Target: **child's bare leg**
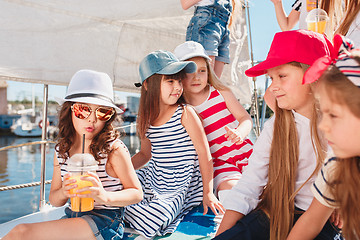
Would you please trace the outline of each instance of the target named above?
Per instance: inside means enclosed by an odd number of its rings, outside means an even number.
[[[229,190],[233,188],[234,185],[235,187],[236,183],[237,185],[238,179],[228,179],[230,180],[226,180],[220,183],[217,189],[218,192],[224,190]]]
[[[52,221],[38,223],[26,224],[22,224],[18,225],[7,234],[2,240],[18,240],[35,239],[39,240],[44,239],[44,240],[53,239],[51,240],[64,239],[70,240],[73,239],[88,239],[86,240],[95,239],[95,237],[88,223],[84,219],[80,218],[70,218],[68,219],[63,219]]]
[[[209,56],[211,59],[211,66],[212,66],[215,73],[218,78],[220,79],[224,68],[225,63],[220,61],[216,61],[215,58],[215,56]]]
[[[223,204],[233,186],[235,186],[238,180],[232,179],[234,180],[228,180],[221,182],[217,189],[217,194],[219,201]],[[216,216],[215,215],[214,222],[219,226],[223,218],[224,214],[220,214]]]

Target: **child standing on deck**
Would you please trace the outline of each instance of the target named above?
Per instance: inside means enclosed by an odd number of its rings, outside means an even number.
[[[287,16],[283,8],[282,0],[271,0],[274,5],[277,21],[282,31],[287,31],[293,29],[298,22],[299,24],[299,29],[308,29],[307,27],[306,18],[309,12],[317,7],[324,10],[328,14],[329,18],[327,25],[327,30],[326,32],[328,37],[332,37],[334,31],[337,27],[343,15],[343,7],[342,2],[345,1],[345,7],[348,0],[295,0],[292,6],[291,12]]]
[[[163,235],[174,232],[177,226],[183,218],[193,207],[197,206],[203,202],[205,215],[209,206],[216,215],[217,211],[223,212],[222,206],[213,193],[212,168],[211,156],[201,122],[192,108],[184,105],[181,96],[183,91],[182,80],[186,77],[186,73],[194,73],[197,65],[193,62],[180,62],[172,53],[165,51],[156,51],[149,54],[141,61],[139,69],[141,80],[141,94],[137,125],[139,136],[141,140],[141,150],[131,158],[136,170],[148,163],[149,164],[137,172],[144,191],[144,199],[139,203],[127,207],[125,213],[125,219],[134,230],[146,238],[152,238],[157,235]]]
[[[316,60],[325,55],[330,55],[331,43],[323,35],[305,30],[279,32],[275,35],[268,54],[266,60],[251,68],[245,72],[248,76],[253,77],[267,73],[273,81],[269,88],[275,97],[277,103],[274,117],[268,120],[254,146],[253,153],[249,160],[249,164],[244,172],[242,177],[230,192],[224,203],[226,211],[215,239],[236,239],[277,240],[286,238],[292,227],[294,219],[303,211],[308,208],[313,198],[310,187],[314,177],[321,165],[326,147],[318,134],[316,127],[316,122],[318,118],[315,106],[315,100],[309,85],[302,85],[303,76],[308,67]],[[337,233],[329,222],[319,236],[323,239],[333,239]]]
[[[188,25],[186,35],[186,42],[191,40],[202,44],[211,60],[211,65],[219,79],[223,71],[224,65],[230,63],[230,51],[229,53],[230,37],[229,24],[233,8],[234,0],[181,0],[182,6],[185,10],[193,6],[195,7],[194,14]]]
[[[319,232],[334,209],[336,208],[340,210],[343,220],[343,235],[348,240],[355,240],[360,239],[360,207],[359,203],[360,199],[359,185],[360,181],[360,49],[354,50],[351,42],[337,34],[334,39],[334,45],[340,47],[339,55],[334,59],[326,57],[318,60],[309,70],[309,74],[306,74],[304,79],[306,83],[314,82],[321,75],[317,86],[315,90],[319,99],[322,119],[318,127],[324,134],[335,155],[331,154],[323,166],[312,188],[315,197],[309,208],[297,222],[289,235],[288,239],[313,239]]]
[[[65,209],[66,216],[59,220],[29,224],[22,224],[17,226],[7,235],[3,239],[90,239],[122,239],[124,230],[123,223],[124,206],[139,202],[142,198],[141,186],[132,165],[130,155],[125,145],[118,138],[119,134],[113,128],[111,124],[115,120],[116,112],[122,112],[113,102],[113,90],[111,78],[105,73],[88,70],[80,70],[74,75],[69,84],[66,97],[60,101],[62,105],[59,115],[59,140],[55,148],[53,175],[49,197],[50,203],[54,206],[63,206],[71,197],[90,198],[95,199],[94,210],[86,212],[74,212],[69,208]],[[67,171],[67,163],[70,157],[81,152],[92,154],[98,163],[98,170],[94,173],[88,172],[86,177],[80,179],[92,182],[93,187],[85,187],[80,189],[74,194],[70,194],[70,190],[77,187],[76,180],[70,179],[70,175]]]
[[[252,124],[251,117],[237,100],[233,93],[219,81],[210,66],[210,59],[207,55],[202,45],[193,41],[188,41],[177,46],[174,53],[181,61],[194,61],[197,65],[197,72],[193,74],[188,74],[186,79],[183,80],[184,91],[183,95],[186,102],[192,105],[201,118],[209,144],[211,153],[213,158],[214,174],[214,189],[218,194],[220,202],[223,202],[227,192],[233,187],[240,178],[243,171],[247,164],[252,151],[252,142],[246,138],[252,128]]]

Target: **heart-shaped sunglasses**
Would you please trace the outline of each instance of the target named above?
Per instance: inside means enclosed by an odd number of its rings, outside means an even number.
[[[93,111],[89,105],[81,103],[74,103],[71,107],[71,109],[74,113],[77,118],[82,119],[86,119],[90,116],[92,111]],[[109,107],[105,107],[99,106],[101,107],[98,107],[94,110],[96,118],[101,121],[108,121],[114,115],[115,111],[113,108]]]

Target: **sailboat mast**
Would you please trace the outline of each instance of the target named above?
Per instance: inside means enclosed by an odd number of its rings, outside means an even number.
[[[260,123],[258,109],[259,109],[258,104],[258,97],[256,83],[256,79],[257,78],[253,77],[254,90],[253,101],[254,105],[255,103],[255,111],[253,111],[254,115],[254,120],[255,124],[254,128],[256,137],[258,137],[260,134]],[[246,5],[248,25],[248,29],[250,46],[250,57],[252,68],[254,65],[253,52],[252,41],[251,26],[250,21],[249,2],[248,0],[244,0],[246,1]]]
[[[35,109],[35,93],[34,84],[32,84],[32,115],[34,118],[36,114]]]

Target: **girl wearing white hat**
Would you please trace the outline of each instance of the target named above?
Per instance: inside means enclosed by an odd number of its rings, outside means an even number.
[[[197,65],[197,72],[194,74],[188,74],[188,78],[183,81],[184,89],[183,95],[186,102],[192,105],[201,118],[207,137],[213,159],[214,173],[214,188],[219,197],[220,201],[224,201],[225,197],[229,191],[241,177],[243,171],[248,163],[248,159],[252,153],[252,142],[247,137],[252,128],[252,121],[249,115],[229,89],[220,82],[210,67],[210,60],[201,44],[193,41],[186,41],[175,48],[175,54],[180,60],[187,61],[194,61]]]
[[[18,225],[7,235],[3,239],[114,239],[122,239],[124,230],[123,225],[124,206],[139,202],[142,198],[141,186],[131,162],[129,151],[122,141],[118,139],[119,133],[113,129],[111,124],[115,120],[116,112],[122,112],[113,102],[113,89],[110,77],[105,73],[88,70],[81,70],[74,75],[69,84],[66,97],[58,102],[62,104],[59,116],[59,126],[58,142],[55,148],[54,165],[52,181],[49,198],[51,204],[58,207],[64,205],[70,198],[77,197],[94,199],[94,209],[89,211],[81,211],[81,204],[78,210],[66,208],[64,217],[59,220],[38,223]],[[80,153],[91,154],[97,162],[97,172],[88,172],[80,179],[90,182],[92,186],[80,188],[73,193],[79,183],[74,179],[72,179],[67,167],[71,156]]]

